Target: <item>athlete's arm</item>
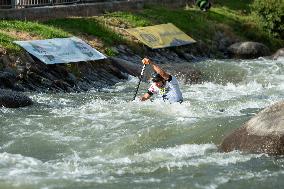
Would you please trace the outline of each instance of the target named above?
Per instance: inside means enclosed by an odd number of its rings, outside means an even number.
[[[150,59],[146,58],[145,57],[142,61],[143,64],[147,64],[151,65],[154,71],[162,76],[166,81],[170,79],[170,75],[162,69],[157,65],[153,63]]]
[[[141,101],[145,101],[149,99],[151,96],[149,93],[146,93],[141,97],[140,98]]]

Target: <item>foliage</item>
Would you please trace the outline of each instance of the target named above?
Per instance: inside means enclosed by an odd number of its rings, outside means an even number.
[[[284,4],[283,0],[255,0],[253,4],[252,5],[253,12],[260,18],[260,22],[267,31],[272,35],[284,39]]]
[[[111,48],[106,48],[105,50],[105,54],[108,56],[115,56],[119,54]]]

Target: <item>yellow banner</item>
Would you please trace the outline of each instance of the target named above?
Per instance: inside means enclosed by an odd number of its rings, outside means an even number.
[[[175,46],[179,46],[189,44],[197,42],[174,25],[170,23],[167,24],[155,25],[156,26],[140,27],[131,29],[127,29],[127,32],[134,36],[139,40],[148,46],[153,49],[168,47]]]

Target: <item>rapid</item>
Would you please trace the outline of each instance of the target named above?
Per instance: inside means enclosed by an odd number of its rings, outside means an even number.
[[[28,94],[36,103],[30,107],[16,109],[0,108],[0,189],[77,189],[106,188],[138,189],[161,188],[217,189],[252,188],[264,189],[271,188],[284,188],[284,157],[271,157],[265,154],[249,154],[238,151],[223,153],[218,150],[218,146],[226,134],[239,127],[262,109],[284,99],[284,60],[268,60],[260,58],[253,60],[209,60],[193,64],[204,74],[204,81],[199,84],[189,84],[184,82],[181,76],[179,80],[184,99],[183,104],[174,104],[162,103],[157,100],[142,102],[138,100],[131,102],[139,78],[129,77],[128,81],[123,81],[112,87],[99,90],[92,90],[86,93],[56,94],[44,94],[32,93]],[[149,83],[142,82],[139,91],[140,96],[148,89]]]

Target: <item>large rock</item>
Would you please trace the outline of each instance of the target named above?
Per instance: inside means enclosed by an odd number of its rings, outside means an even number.
[[[241,127],[237,129],[227,136],[226,136],[220,146],[221,150],[226,152],[235,150],[239,150],[252,153],[265,153],[273,155],[284,155],[284,100],[271,106],[263,110],[251,119]]]
[[[117,57],[110,57],[110,59],[114,66],[116,66],[120,71],[131,75],[136,76],[140,75],[141,70],[142,66],[142,63],[139,65],[128,61]]]
[[[273,60],[276,60],[280,58],[284,58],[284,48],[282,48],[278,50],[277,49],[276,53],[273,54],[272,57]]]
[[[256,42],[237,42],[239,43],[235,43],[230,46],[229,45],[228,52],[230,57],[232,58],[236,58],[249,59],[261,57],[268,56],[270,52],[268,46],[267,48],[264,44]]]
[[[3,106],[9,108],[16,108],[21,107],[28,106],[33,104],[32,100],[28,97],[20,93],[13,91],[8,90],[0,89],[0,104],[1,108]]]

